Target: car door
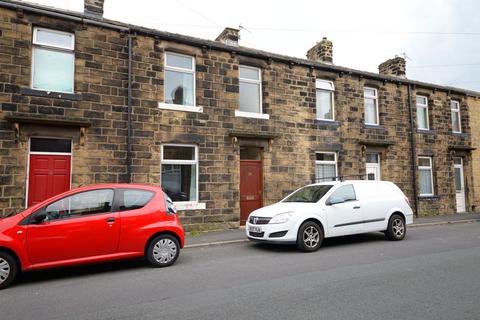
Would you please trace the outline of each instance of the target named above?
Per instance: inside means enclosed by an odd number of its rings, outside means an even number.
[[[118,246],[120,227],[119,213],[112,210],[113,206],[114,189],[97,189],[77,193],[58,200],[47,205],[32,215],[27,230],[26,243],[28,258],[32,264],[37,264],[111,254],[115,252]],[[35,222],[34,216],[39,213],[47,214],[43,221]]]
[[[325,203],[325,209],[328,227],[330,236],[338,236],[359,233],[363,231],[362,217],[361,208],[356,196],[355,189],[353,184],[346,184],[338,187],[327,199]],[[329,203],[331,202],[338,202],[336,203]]]

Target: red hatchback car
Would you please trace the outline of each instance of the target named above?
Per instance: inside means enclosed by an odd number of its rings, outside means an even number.
[[[56,196],[35,205],[16,215],[0,219],[0,289],[10,285],[19,270],[23,271],[144,256],[153,267],[165,267],[173,264],[178,257],[180,249],[184,247],[184,231],[171,200],[160,187],[125,184],[106,184],[79,188]]]

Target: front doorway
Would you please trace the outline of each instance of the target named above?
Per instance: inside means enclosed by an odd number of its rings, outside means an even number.
[[[455,183],[456,195],[456,208],[457,212],[466,212],[465,197],[464,177],[463,168],[463,159],[460,157],[455,157],[454,160]]]
[[[71,162],[71,140],[67,139],[31,138],[30,140],[29,165],[27,197],[27,208],[60,193],[70,190]]]
[[[378,153],[367,153],[366,156],[366,170],[367,180],[381,180],[380,171],[381,173],[380,166],[380,154]]]
[[[245,225],[247,218],[251,212],[261,207],[263,203],[263,181],[262,158],[262,149],[257,147],[240,147],[240,224]]]

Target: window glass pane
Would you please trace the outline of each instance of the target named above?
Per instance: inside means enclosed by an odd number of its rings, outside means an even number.
[[[109,189],[103,189],[99,190],[96,190],[79,193],[62,199],[51,204],[46,207],[47,221],[65,218],[73,216],[96,214],[110,212],[113,201],[113,190]]]
[[[463,189],[461,178],[461,168],[455,168],[455,181],[456,191],[462,191]]]
[[[260,84],[240,82],[240,111],[256,113],[261,113],[260,102]]]
[[[376,96],[376,90],[374,89],[364,88],[364,96]]]
[[[318,119],[322,119],[333,120],[333,113],[331,101],[333,100],[331,98],[332,92],[328,91],[321,90],[317,90],[316,93],[317,118]]]
[[[462,158],[458,157],[454,158],[454,164],[462,165]]]
[[[352,185],[346,185],[340,187],[333,193],[331,197],[336,197],[341,198],[345,201],[357,200],[356,199],[356,197],[354,189]]]
[[[72,53],[55,51],[41,48],[34,48],[33,53],[34,57],[33,78],[33,88],[52,91],[73,92],[74,62],[74,54]]]
[[[37,152],[54,152],[71,153],[71,140],[63,139],[59,139],[37,138],[31,138],[30,145],[30,151]]]
[[[316,160],[319,161],[335,161],[335,154],[333,153],[316,153]]]
[[[39,43],[40,44],[53,46],[70,49],[73,49],[73,41],[74,35],[65,33],[57,32],[41,29],[36,29],[36,39],[35,43]]]
[[[174,201],[196,201],[196,165],[162,164],[162,178],[161,176],[162,186],[169,197]]]
[[[317,79],[316,82],[316,87],[317,89],[321,89],[333,91],[334,90],[334,86],[333,82],[324,80]]]
[[[416,103],[419,104],[423,105],[427,105],[427,101],[426,97],[418,96],[416,98]]]
[[[430,158],[425,158],[423,157],[418,159],[418,165],[421,166],[425,166],[430,167],[431,165]]]
[[[136,190],[130,189],[132,190],[124,190],[123,193],[123,206],[121,206],[121,210],[129,210],[138,209],[143,207],[153,198],[154,194],[153,192],[144,190]]]
[[[428,129],[427,114],[427,108],[420,107],[422,108],[417,108],[417,114],[418,128],[423,129]]]
[[[333,181],[336,179],[336,168],[335,164],[318,164],[317,162],[316,167],[316,182]]]
[[[429,169],[420,169],[419,172],[420,193],[421,194],[433,194],[432,186],[431,181],[431,170]]]
[[[259,69],[243,67],[241,65],[239,69],[240,73],[240,78],[254,80],[260,80],[260,71]]]
[[[179,146],[164,146],[163,149],[163,159],[168,160],[195,160],[195,147]]]
[[[379,163],[379,155],[375,153],[367,153],[366,158],[366,162],[369,163]]]
[[[453,112],[451,113],[452,125],[452,130],[455,132],[459,132],[461,131],[460,124],[460,116],[459,112]]]
[[[314,203],[320,200],[332,187],[332,185],[316,185],[314,186],[307,186],[300,189],[295,192],[284,200],[282,202],[307,202]]]
[[[166,53],[166,65],[169,66],[178,68],[182,68],[186,69],[193,70],[193,61],[192,57],[189,57],[170,53]]]
[[[375,99],[370,99],[366,98],[365,101],[365,123],[372,124],[378,124],[377,116],[377,112],[376,108]]]
[[[193,90],[194,84],[194,75],[190,73],[176,72],[178,71],[165,70],[165,102],[173,104],[194,106],[194,94]]]
[[[252,147],[241,147],[240,150],[240,159],[243,160],[261,160],[261,155],[260,148]]]
[[[458,110],[459,110],[459,102],[457,101],[452,100],[450,103],[451,105],[451,109]]]

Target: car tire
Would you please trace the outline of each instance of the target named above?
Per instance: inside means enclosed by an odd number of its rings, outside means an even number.
[[[406,233],[406,226],[404,218],[401,215],[397,214],[393,214],[390,218],[388,224],[387,230],[386,230],[385,234],[388,240],[394,241],[398,241],[403,239],[405,237]]]
[[[299,229],[297,236],[297,247],[300,251],[307,252],[313,252],[319,249],[324,238],[324,234],[322,228],[316,223],[312,221],[307,221],[302,224]]]
[[[0,251],[0,290],[1,290],[9,286],[15,278],[18,272],[18,263],[14,257],[10,254],[5,252]]]
[[[179,255],[180,251],[180,247],[179,242],[173,235],[164,234],[156,237],[151,240],[148,246],[146,253],[146,257],[149,263],[154,267],[167,267],[175,263]]]

